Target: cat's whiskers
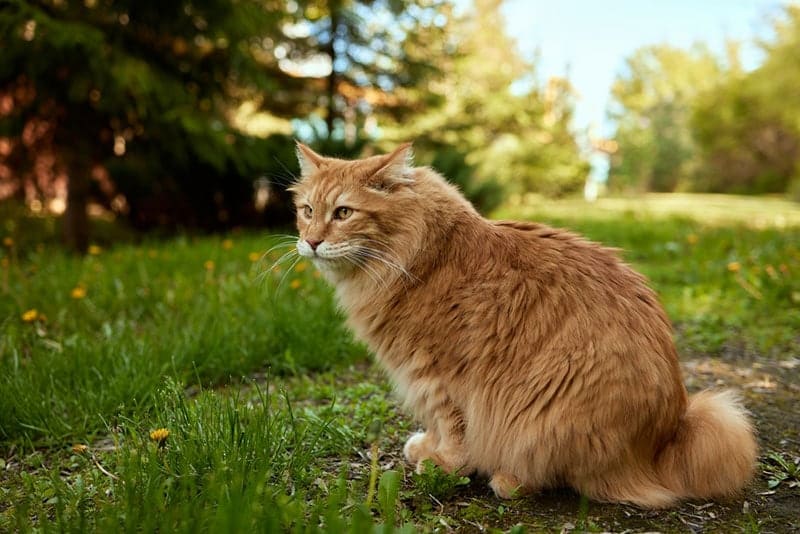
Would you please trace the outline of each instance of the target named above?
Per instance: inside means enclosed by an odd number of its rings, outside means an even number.
[[[362,249],[358,249],[354,252],[353,257],[358,259],[359,263],[366,269],[367,267],[377,273],[380,278],[382,289],[388,289],[391,284],[391,282],[399,278],[402,279],[402,273],[394,266],[366,252]],[[373,261],[380,261],[389,267],[388,271],[384,270],[382,275],[372,262]],[[391,276],[393,272],[398,274],[395,276]]]
[[[380,277],[380,274],[372,267],[368,264],[364,258],[356,255],[347,256],[347,260],[353,265],[360,269],[374,282],[376,286],[382,286],[384,289],[388,287],[388,283]]]
[[[301,261],[302,257],[295,251],[296,257],[292,263],[287,269],[276,286],[276,293],[286,279],[288,275],[292,272],[296,265]]]
[[[297,257],[292,267],[299,261],[300,257],[295,247],[293,247],[281,256],[266,269],[262,271],[259,275],[256,280],[260,283],[265,279],[268,274],[283,263],[291,259],[293,255]],[[262,257],[262,259],[266,256],[266,252]]]
[[[404,276],[410,281],[419,282],[419,278],[413,275],[399,263],[399,259],[387,252],[383,251],[361,244],[362,243],[368,240],[360,240],[358,245],[354,248],[354,253],[366,258],[372,259],[380,262]]]
[[[286,247],[290,246],[294,246],[297,240],[297,236],[286,236],[277,243],[264,252],[261,256],[259,260],[264,260],[272,251]]]

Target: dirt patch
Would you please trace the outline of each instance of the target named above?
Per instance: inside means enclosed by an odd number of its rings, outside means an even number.
[[[474,480],[449,500],[442,502],[432,497],[426,502],[415,492],[410,477],[406,477],[407,499],[403,502],[412,512],[410,520],[428,528],[445,528],[468,532],[479,532],[497,528],[507,530],[518,524],[524,525],[529,531],[658,532],[745,532],[780,533],[800,532],[800,485],[793,483],[791,478],[771,488],[768,483],[773,476],[767,466],[775,464],[768,458],[772,452],[792,461],[800,456],[800,359],[770,360],[741,350],[729,349],[717,357],[693,356],[683,362],[687,388],[692,392],[707,388],[733,388],[741,392],[757,428],[761,451],[758,474],[740,497],[727,502],[687,502],[674,509],[665,511],[646,511],[630,506],[588,502],[570,490],[554,490],[512,501],[501,501],[494,496],[484,480]],[[401,450],[405,436],[398,432],[389,436],[382,444],[381,464],[384,469],[403,465]],[[365,454],[361,461],[352,463],[353,475],[358,478],[368,475],[368,462]],[[361,380],[383,380],[379,372],[373,369],[361,376]]]

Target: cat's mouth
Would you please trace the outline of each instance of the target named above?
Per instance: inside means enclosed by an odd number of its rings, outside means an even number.
[[[296,248],[299,255],[315,262],[323,262],[326,264],[333,264],[342,262],[348,260],[348,257],[353,254],[354,249],[352,245],[346,242],[338,243],[332,243],[326,242],[314,243],[304,239],[298,239]]]

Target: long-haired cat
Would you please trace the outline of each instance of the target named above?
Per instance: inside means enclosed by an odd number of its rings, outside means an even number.
[[[299,255],[310,258],[334,288],[351,328],[374,352],[409,409],[426,430],[410,437],[403,450],[408,461],[419,469],[426,458],[447,470],[487,475],[497,496],[507,497],[547,487],[567,485],[595,500],[628,502],[644,507],[667,507],[680,499],[732,496],[752,478],[757,451],[753,430],[744,409],[733,393],[705,391],[687,398],[668,319],[644,278],[620,261],[615,252],[568,232],[529,222],[494,222],[482,218],[458,190],[431,169],[411,167],[409,143],[386,155],[351,161],[323,157],[299,143],[300,178],[292,188],[297,209]]]

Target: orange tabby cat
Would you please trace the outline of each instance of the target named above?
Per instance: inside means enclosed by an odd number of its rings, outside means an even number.
[[[411,167],[409,143],[389,154],[352,162],[323,157],[301,144],[297,146],[302,175],[294,187],[299,233],[298,254],[311,259],[335,289],[353,331],[373,349],[407,406],[427,431],[411,436],[404,448],[405,457],[419,469],[426,458],[447,470],[488,475],[493,492],[504,498],[546,487],[568,485],[591,498],[603,501],[623,501],[646,507],[666,507],[681,499],[732,496],[752,478],[757,451],[753,430],[743,407],[732,392],[703,392],[687,398],[668,319],[645,279],[619,260],[613,251],[564,231],[534,223],[489,221],[481,217],[463,196],[432,169]]]

